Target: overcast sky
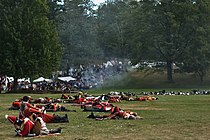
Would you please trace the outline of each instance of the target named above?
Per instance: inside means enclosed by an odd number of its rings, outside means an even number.
[[[98,5],[106,0],[93,0],[94,3]]]

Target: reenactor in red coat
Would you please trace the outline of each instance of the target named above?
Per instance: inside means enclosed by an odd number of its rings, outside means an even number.
[[[14,116],[10,116],[6,115],[5,118],[9,120],[13,125],[14,123],[14,125],[16,129],[17,136],[25,137],[26,136],[30,136],[31,133],[34,126],[34,124],[29,118],[19,119],[18,118]]]
[[[53,129],[49,130],[46,126],[46,124],[41,117],[37,117],[34,113],[33,118],[33,119],[26,118],[22,119],[20,119],[14,116],[11,116],[5,115],[5,118],[9,120],[14,126],[16,130],[16,136],[26,137],[27,136],[31,136],[46,135],[50,134],[61,133],[61,130],[62,128]]]
[[[89,118],[93,118],[97,120],[113,119],[121,119],[119,118],[128,119],[143,119],[143,118],[137,115],[138,114],[134,112],[121,110],[118,106],[117,106],[113,107],[113,108],[111,113],[107,115],[97,116],[94,115],[93,112],[87,117]]]
[[[21,101],[20,109],[19,118],[23,118],[28,117],[29,119],[31,115],[34,114],[38,115],[38,116],[43,118],[43,120],[47,123],[54,123],[65,122],[69,122],[68,119],[67,113],[65,116],[61,116],[52,114],[53,115],[49,114],[46,114],[44,110],[39,108],[34,107],[34,106],[29,103],[30,98],[28,96],[24,96],[23,99],[22,103]]]

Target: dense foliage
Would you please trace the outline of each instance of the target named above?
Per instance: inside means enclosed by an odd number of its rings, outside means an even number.
[[[10,1],[2,0],[0,3],[0,32],[1,66],[0,73],[18,77],[42,75],[47,75],[59,66],[61,70],[65,70],[73,65],[77,66],[81,64],[85,65],[96,64],[105,60],[113,58],[127,58],[131,60],[133,64],[147,60],[166,62],[167,74],[167,80],[173,83],[173,64],[177,62],[182,71],[195,73],[199,75],[202,82],[209,69],[210,63],[210,41],[210,3],[206,0],[143,0],[139,1],[135,0],[117,0],[107,1],[96,8],[94,4],[91,0],[66,0],[64,5],[56,5],[57,1],[37,0],[30,2],[23,0]],[[61,61],[58,60],[61,52],[58,39],[59,34],[63,49],[63,53]],[[54,27],[57,27],[57,32]]]
[[[81,64],[81,61],[87,64],[87,61],[82,60],[81,57],[85,58],[90,62],[94,62],[96,54],[100,54],[102,56],[101,51],[103,52],[105,58],[111,58],[115,57],[122,58],[129,58],[133,64],[137,63],[143,60],[147,60],[167,62],[167,80],[173,82],[173,64],[177,62],[183,71],[194,72],[198,74],[202,80],[209,68],[209,51],[210,53],[209,38],[209,19],[210,15],[209,2],[205,0],[186,0],[182,1],[178,0],[144,0],[140,1],[132,0],[121,0],[107,1],[99,6],[97,10],[93,10],[92,2],[88,0],[84,2],[83,0],[83,6],[78,6],[81,2],[72,1],[64,6],[68,9],[65,15],[63,25],[61,29],[61,37],[65,47],[64,63],[74,61],[73,65],[77,62]],[[77,4],[73,9],[73,2]]]
[[[74,0],[70,1],[66,1],[65,6],[65,11],[61,13],[58,17],[58,19],[60,19],[59,29],[59,33],[62,43],[64,47],[64,51],[61,64],[61,69],[64,70],[69,66],[73,65],[88,64],[98,60],[102,57],[103,57],[103,54],[97,44],[97,30],[98,28],[96,24],[96,19],[94,16],[94,10],[90,8],[93,7],[93,3],[87,0],[88,1],[78,0]]]
[[[55,26],[50,21],[48,17],[49,11],[46,1],[42,0],[35,0],[31,1],[25,0],[2,0],[0,3],[0,40],[0,51],[1,49],[0,58],[0,71],[1,75],[5,75],[12,76],[16,79],[18,78],[27,77],[47,76],[57,69],[59,65],[61,52],[61,48],[59,44],[59,39],[56,30]]]

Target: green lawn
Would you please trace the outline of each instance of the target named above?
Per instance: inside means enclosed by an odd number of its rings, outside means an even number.
[[[64,104],[67,108],[72,109],[76,109],[78,112],[67,112],[70,122],[61,124],[47,124],[48,128],[63,127],[63,131],[61,135],[54,137],[53,136],[45,138],[35,138],[38,139],[67,140],[101,140],[114,139],[119,140],[123,139],[134,140],[148,140],[158,139],[162,140],[167,139],[179,140],[186,139],[190,139],[201,140],[210,138],[210,95],[193,95],[189,96],[158,96],[159,100],[155,101],[145,102],[131,101],[133,102],[124,101],[120,103],[114,104],[119,106],[123,109],[128,109],[136,112],[145,119],[141,120],[110,120],[98,121],[86,118],[90,113],[88,112],[83,112],[79,107],[73,106],[69,104]],[[14,140],[18,139],[15,135],[14,129],[11,123],[7,121],[4,117],[5,114],[14,115],[18,115],[18,111],[7,110],[11,106],[11,102],[18,98],[24,97],[24,94],[0,94],[0,139]],[[43,97],[47,96],[49,97],[58,98],[62,95],[58,94],[30,94],[34,98]],[[89,94],[99,93],[103,93],[103,90],[98,91],[88,91]],[[66,114],[63,112],[58,112],[55,114]],[[95,113],[98,114],[104,114],[102,113]],[[107,93],[108,90],[104,92]]]
[[[166,72],[153,73],[149,71],[145,72],[140,72],[130,72],[122,76],[115,77],[114,76],[112,80],[108,81],[104,87],[107,88],[107,87],[117,89],[115,88],[122,89],[150,89],[148,90],[155,89],[174,89],[178,90],[189,89],[209,89],[210,87],[210,76],[209,78],[210,72],[206,77],[205,75],[203,83],[201,83],[199,77],[193,74],[185,73],[174,73],[173,76],[174,83],[171,83],[167,82],[166,77],[167,77]]]

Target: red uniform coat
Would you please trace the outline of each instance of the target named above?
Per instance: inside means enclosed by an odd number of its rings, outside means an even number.
[[[22,118],[31,116],[33,113],[38,114],[36,115],[42,114],[41,109],[35,107],[29,103],[27,102],[22,102],[20,108],[20,113],[19,117]]]
[[[28,136],[28,133],[29,135],[32,130],[34,126],[34,124],[30,119],[26,118],[25,118],[23,123],[21,127],[22,127],[22,129],[19,133],[18,131],[18,135],[24,137],[24,136]]]

